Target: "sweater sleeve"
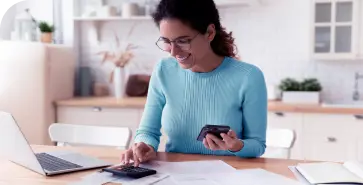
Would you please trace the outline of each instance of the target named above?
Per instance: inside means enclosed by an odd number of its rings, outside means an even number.
[[[242,138],[240,138],[244,144],[243,148],[239,151],[233,152],[236,156],[249,158],[258,157],[264,154],[266,146],[266,140],[267,118],[267,91],[264,76],[261,70],[254,66],[250,71],[245,79],[241,94],[242,94],[242,112],[243,116],[242,119]]]
[[[135,143],[143,142],[153,147],[157,152],[160,141],[161,131],[160,132],[161,126],[161,117],[164,106],[166,101],[162,89],[160,81],[160,76],[162,68],[161,67],[161,61],[155,67],[153,71],[150,79],[149,86],[146,103],[144,109],[140,124],[135,134]]]

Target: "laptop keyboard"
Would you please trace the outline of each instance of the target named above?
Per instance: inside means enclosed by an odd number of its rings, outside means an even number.
[[[41,165],[45,170],[50,171],[57,171],[66,170],[70,169],[81,168],[82,166],[69,162],[54,156],[44,153],[37,153],[36,156]]]

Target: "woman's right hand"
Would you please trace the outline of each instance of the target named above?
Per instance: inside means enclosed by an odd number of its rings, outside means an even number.
[[[139,142],[141,143],[136,143],[129,149],[125,151],[126,152],[121,155],[121,163],[125,164],[129,164],[130,160],[132,160],[134,161],[134,165],[135,167],[139,165],[140,163],[145,162],[146,162],[155,158],[156,157],[156,153],[154,149],[154,148],[149,145],[144,143],[145,142]]]

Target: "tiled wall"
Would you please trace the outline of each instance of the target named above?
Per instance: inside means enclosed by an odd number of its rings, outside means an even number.
[[[309,0],[265,0],[265,5],[261,7],[250,8],[242,10],[229,10],[224,19],[225,25],[235,33],[240,53],[245,61],[258,65],[264,71],[268,84],[278,84],[280,79],[286,77],[294,77],[299,79],[312,76],[318,78],[321,82],[323,86],[323,99],[327,101],[351,98],[352,94],[354,79],[354,74],[357,70],[363,73],[363,61],[315,61],[311,60],[309,50],[311,49],[310,32],[310,21],[312,14]],[[363,92],[363,80],[362,83],[360,90]],[[240,21],[233,21],[237,18]]]
[[[82,23],[82,28],[84,32],[81,35],[82,42],[81,43],[81,54],[82,58],[81,62],[82,66],[90,66],[95,69],[96,79],[100,82],[104,82],[110,72],[112,65],[108,63],[101,65],[102,56],[96,54],[96,53],[105,49],[110,48],[115,44],[114,30],[121,40],[128,34],[129,30],[136,22],[137,25],[128,41],[139,46],[139,48],[135,52],[135,57],[130,64],[130,73],[135,73],[150,74],[155,63],[159,61],[163,57],[168,56],[168,54],[158,49],[155,43],[158,38],[158,29],[155,27],[153,22],[145,20],[147,21],[139,21],[135,22],[131,21],[111,22],[105,22],[100,29],[100,44],[94,44],[92,39],[87,35],[87,31],[91,25],[87,23]]]
[[[22,12],[26,9],[29,8],[29,9],[31,13],[36,19],[46,21],[50,23],[53,23],[53,1],[35,0],[25,0],[27,1],[22,1],[16,4],[18,13]]]
[[[315,61],[311,60],[309,51],[311,46],[310,35],[310,20],[311,12],[309,0],[264,0],[264,5],[256,7],[228,9],[229,10],[221,10],[222,21],[228,30],[233,31],[239,51],[244,61],[255,64],[263,70],[268,84],[277,84],[282,78],[289,77],[294,77],[300,79],[304,77],[317,77],[321,82],[323,86],[323,99],[329,101],[350,98],[353,90],[354,72],[359,71],[363,73],[363,61],[339,61],[329,62]],[[143,46],[142,50],[139,50],[134,62],[147,68],[142,70],[133,66],[132,72],[150,73],[153,66],[161,57],[169,55],[159,50],[154,44],[158,36],[158,30],[152,21],[141,21],[133,34],[131,41]],[[89,24],[82,22],[82,65],[94,67],[98,81],[104,81],[109,68],[100,66],[100,58],[94,55],[101,47],[90,43],[87,34]],[[101,28],[101,40],[105,43],[113,40],[112,29],[116,30],[120,36],[125,35],[130,27],[134,22],[128,21],[123,22],[105,22]],[[363,81],[360,89],[363,91]]]

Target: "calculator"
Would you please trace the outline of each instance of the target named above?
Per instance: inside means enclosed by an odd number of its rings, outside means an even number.
[[[152,175],[157,173],[156,170],[149,169],[140,167],[135,167],[132,165],[121,165],[123,166],[118,166],[109,168],[105,168],[101,170],[104,171],[112,173],[113,175],[126,177],[137,178],[141,178],[147,176]]]

